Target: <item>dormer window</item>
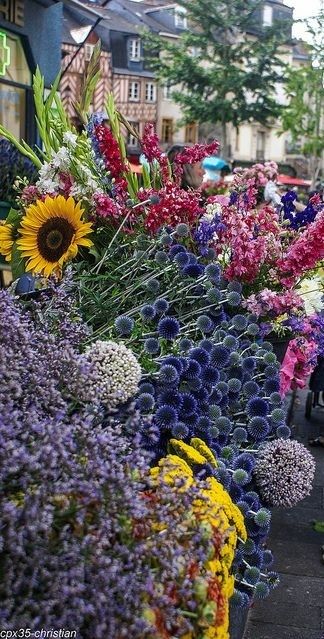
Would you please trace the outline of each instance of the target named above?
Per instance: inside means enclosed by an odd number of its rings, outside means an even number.
[[[263,26],[266,27],[271,27],[273,23],[273,10],[272,6],[265,4],[263,8]]]
[[[141,57],[141,43],[139,38],[131,38],[128,43],[129,45],[129,60],[133,62],[136,62],[140,61]]]
[[[187,20],[186,11],[185,9],[181,7],[177,7],[175,10],[175,15],[174,13],[175,21],[175,27],[181,29],[186,29],[187,27]]]

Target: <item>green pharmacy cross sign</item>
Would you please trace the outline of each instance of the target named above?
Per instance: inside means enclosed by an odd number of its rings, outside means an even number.
[[[4,76],[6,73],[7,68],[10,64],[10,49],[8,45],[7,44],[7,36],[5,32],[0,31],[0,76]]]

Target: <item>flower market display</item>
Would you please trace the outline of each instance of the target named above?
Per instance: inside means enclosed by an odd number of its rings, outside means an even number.
[[[275,162],[236,172],[230,193],[208,197],[206,190],[186,191],[180,186],[184,167],[218,151],[218,142],[183,149],[170,166],[150,123],[139,141],[146,159],[141,177],[132,173],[126,156],[122,127],[132,128],[116,111],[111,96],[107,98],[106,113],[87,114],[84,105],[91,103],[91,78],[78,107],[83,130],[78,133],[68,120],[56,91],[56,83],[44,103],[42,79],[38,71],[34,79],[35,103],[42,150],[35,151],[0,127],[0,133],[33,163],[38,173],[32,183],[17,178],[17,199],[0,228],[0,253],[11,264],[14,282],[9,290],[0,292],[0,310],[3,335],[0,346],[1,371],[0,462],[2,497],[0,616],[3,628],[74,627],[83,638],[229,639],[230,614],[265,598],[278,582],[268,541],[272,506],[291,507],[311,492],[315,463],[305,447],[292,440],[286,417],[285,395],[292,388],[303,387],[319,356],[324,356],[321,263],[324,257],[323,205],[315,195],[300,216],[289,194],[278,207],[259,201],[264,185],[277,174]],[[276,338],[290,342],[281,365],[274,350]],[[314,281],[320,304],[304,304],[312,285]]]

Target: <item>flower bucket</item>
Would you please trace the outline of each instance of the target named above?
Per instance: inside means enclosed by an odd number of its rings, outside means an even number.
[[[5,201],[0,201],[0,220],[5,220],[11,208],[11,204],[9,202]]]
[[[230,639],[243,639],[246,627],[249,611],[248,607],[241,608],[232,606],[230,603],[229,616],[229,633]]]
[[[280,364],[282,364],[290,341],[290,339],[286,337],[279,337],[275,333],[271,333],[264,339],[271,343],[273,347],[273,351],[275,354]]]

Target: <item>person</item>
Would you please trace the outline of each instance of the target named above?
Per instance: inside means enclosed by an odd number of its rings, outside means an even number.
[[[181,182],[181,187],[186,190],[191,189],[199,189],[202,183],[204,174],[204,170],[202,167],[201,161],[193,164],[184,164]],[[179,145],[174,145],[167,151],[167,156],[172,169],[176,155],[182,151],[185,147],[190,145]]]

